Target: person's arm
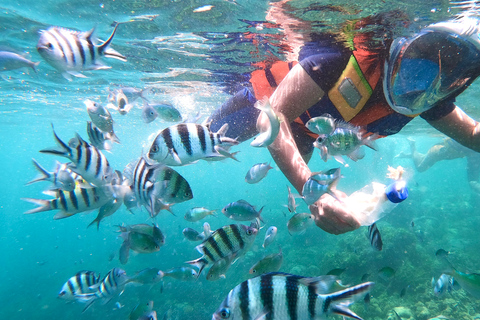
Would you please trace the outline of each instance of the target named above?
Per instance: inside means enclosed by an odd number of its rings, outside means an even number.
[[[282,120],[279,133],[276,139],[268,148],[275,162],[295,188],[301,194],[303,186],[310,176],[311,172],[300,153],[293,138],[290,123],[323,97],[324,92],[311,78],[300,65],[296,65],[289,73],[281,83],[269,100],[275,112]],[[334,234],[340,234],[357,229],[360,225],[354,214],[345,207],[344,203],[336,200],[330,195],[327,194],[309,208],[314,217],[316,225],[325,231]],[[258,120],[258,131],[263,131],[268,120],[265,115],[261,114]],[[343,199],[347,196],[343,192],[336,190],[337,199]]]
[[[298,63],[287,75],[279,85],[269,100],[273,109],[281,121],[280,131],[276,139],[268,148],[274,160],[286,177],[300,194],[304,184],[310,176],[311,172],[302,157],[297,147],[292,134],[290,123],[309,108],[320,100],[324,94],[323,90],[316,84],[301,66]],[[267,120],[263,115],[259,119],[259,129],[263,131],[262,128]]]
[[[451,112],[437,120],[427,120],[430,125],[466,147],[470,148],[480,153],[480,124],[471,118],[464,112],[459,107],[455,107],[452,112]]]

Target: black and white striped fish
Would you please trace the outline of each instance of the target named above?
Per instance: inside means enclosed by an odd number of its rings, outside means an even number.
[[[320,319],[326,319],[328,315],[332,313],[359,320],[363,319],[348,308],[349,305],[363,298],[370,290],[375,283],[367,282],[336,292],[331,292],[334,282],[330,276],[323,276],[311,278],[283,273],[268,273],[243,282],[231,290],[218,309],[213,315],[212,320],[228,319],[233,320],[251,320],[258,319],[281,320]]]
[[[45,191],[45,193],[54,197],[54,199],[47,200],[41,199],[23,198],[21,199],[38,205],[39,206],[24,213],[26,214],[30,214],[47,211],[56,210],[61,210],[55,214],[54,219],[61,219],[69,217],[79,213],[97,209],[108,203],[113,198],[105,192],[104,188],[94,187],[89,187],[85,188],[77,183],[75,189],[72,191],[65,191],[61,189],[49,191]]]
[[[78,175],[74,173],[63,164],[57,163],[55,170],[53,172],[49,172],[45,169],[34,159],[32,159],[34,165],[36,169],[40,172],[41,176],[34,179],[30,181],[25,185],[27,185],[41,181],[49,181],[53,183],[53,189],[61,189],[65,191],[74,191],[76,183],[75,179]]]
[[[170,166],[176,166],[189,164],[201,159],[208,160],[230,157],[236,160],[233,154],[228,152],[228,148],[239,143],[234,139],[226,137],[225,134],[228,129],[228,123],[223,126],[215,133],[211,132],[208,126],[192,123],[181,123],[164,129],[158,134],[153,143],[148,154],[149,158]]]
[[[81,32],[58,27],[51,27],[47,30],[41,30],[39,40],[37,44],[37,51],[49,64],[62,73],[67,80],[72,80],[71,76],[80,77],[86,77],[79,72],[86,70],[95,70],[112,68],[100,62],[98,58],[102,56],[109,58],[114,58],[125,62],[127,58],[109,47],[118,26],[117,24],[109,38],[104,42],[99,45],[97,44],[98,40],[95,34],[95,28],[87,32]]]
[[[172,204],[184,202],[193,198],[193,193],[189,184],[179,173],[172,169],[161,164],[149,164],[146,158],[143,155],[138,161],[128,165],[124,171],[126,177],[132,181],[131,189],[138,206],[143,205],[152,217],[156,216],[163,208],[169,211]],[[129,168],[134,166],[133,171]]]
[[[102,300],[107,302],[114,297],[122,293],[124,289],[125,285],[129,279],[124,270],[119,268],[112,268],[98,285],[94,291],[90,293],[79,294],[75,295],[76,299],[81,302],[86,302],[87,304],[83,311],[85,311],[91,304],[97,300]]]
[[[67,300],[76,300],[75,295],[89,293],[96,291],[94,287],[100,280],[100,276],[95,274],[95,272],[91,271],[80,271],[74,276],[69,279],[63,286],[61,290],[58,295],[58,297]]]
[[[119,139],[116,135],[113,128],[113,124],[114,122],[112,116],[106,107],[105,107],[100,103],[95,102],[88,99],[84,101],[85,106],[86,104],[87,111],[94,125],[108,136],[109,139],[117,143],[121,143]]]
[[[372,248],[373,248],[378,251],[381,251],[383,246],[383,244],[381,236],[379,231],[376,225],[376,223],[371,224],[373,225],[368,226],[368,237],[370,241]]]
[[[54,137],[59,147],[60,148],[51,148],[40,150],[41,153],[44,153],[58,155],[68,158],[72,163],[69,167],[72,171],[79,174],[88,182],[98,187],[107,185],[117,176],[105,156],[95,146],[91,145],[84,140],[77,133],[76,137],[71,139],[67,145],[58,137],[54,129],[53,131]]]
[[[110,140],[107,133],[103,132],[90,121],[88,121],[87,124],[87,133],[89,138],[90,144],[94,146],[99,150],[105,150],[109,151],[111,149],[111,145],[106,141]]]
[[[222,227],[216,230],[198,246],[196,248],[203,256],[195,260],[186,262],[199,268],[198,274],[200,275],[205,266],[212,264],[220,260],[233,255],[237,258],[247,251],[250,248],[254,241],[258,232],[258,229],[251,226],[247,226],[240,224],[233,224]]]

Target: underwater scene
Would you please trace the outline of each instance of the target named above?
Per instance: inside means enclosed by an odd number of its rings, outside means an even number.
[[[375,320],[480,319],[480,257],[478,253],[480,221],[480,155],[440,133],[417,113],[391,132],[366,135],[363,125],[351,125],[324,111],[301,126],[315,136],[307,139],[309,180],[296,188],[281,170],[286,164],[274,161],[275,139],[281,140],[285,119],[275,114],[268,99],[290,70],[297,70],[306,48],[331,38],[349,49],[359,37],[369,36],[373,45],[384,48],[395,38],[413,36],[428,25],[462,16],[479,17],[477,1],[368,1],[151,0],[45,0],[0,0],[0,117],[2,182],[0,188],[1,262],[0,319],[151,319],[174,320],[199,319],[356,319]],[[323,231],[318,211],[331,202],[368,213],[347,232]],[[480,120],[480,84],[472,79],[466,90],[457,96],[454,103],[473,119]],[[350,104],[363,90],[339,85],[338,90]],[[436,77],[431,85],[440,87],[445,78]],[[341,151],[334,150],[334,142],[345,143]],[[341,70],[326,80],[335,83]],[[387,191],[393,184],[395,200]],[[235,99],[248,103],[241,108]]]

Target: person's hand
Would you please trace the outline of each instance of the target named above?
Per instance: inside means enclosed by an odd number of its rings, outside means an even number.
[[[360,227],[360,224],[351,211],[347,209],[342,200],[347,198],[346,194],[340,191],[337,190],[333,191],[339,200],[336,199],[328,194],[323,195],[314,205],[309,206],[310,211],[314,216],[314,220],[316,225],[325,231],[336,235],[352,231]]]

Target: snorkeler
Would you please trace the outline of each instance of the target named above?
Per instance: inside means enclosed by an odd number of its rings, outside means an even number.
[[[425,172],[438,162],[445,160],[451,160],[463,158],[467,158],[467,178],[470,186],[473,191],[480,196],[480,182],[478,181],[480,176],[480,153],[474,151],[449,138],[445,138],[442,142],[434,145],[428,149],[427,153],[423,154],[417,151],[415,140],[409,139],[408,140],[410,147],[410,153],[400,153],[396,158],[412,158],[415,167],[418,172]]]
[[[409,122],[419,115],[433,127],[465,146],[480,152],[480,128],[477,123],[454,104],[455,98],[467,88],[480,74],[480,20],[471,16],[430,25],[409,38],[372,40],[369,33],[352,33],[350,41],[339,41],[336,36],[329,34],[319,35],[311,39],[300,51],[298,63],[275,63],[263,71],[263,83],[252,83],[253,90],[247,88],[239,92],[213,113],[211,127],[214,131],[226,122],[230,125],[228,136],[238,137],[241,142],[257,134],[257,126],[265,132],[268,121],[252,105],[266,93],[269,85],[274,90],[269,99],[271,105],[276,114],[283,118],[277,138],[268,148],[275,162],[299,193],[312,174],[306,162],[310,158],[317,135],[307,129],[305,125],[309,119],[327,114],[338,120],[347,122],[363,129],[365,135],[376,134],[383,137],[397,133]],[[317,226],[330,233],[339,234],[354,230],[360,226],[358,213],[346,207],[342,201],[348,196],[336,189],[336,198],[326,195],[309,207],[314,216]],[[366,26],[366,21],[357,21],[354,27],[358,31]],[[378,16],[372,18],[370,22],[377,23]]]

